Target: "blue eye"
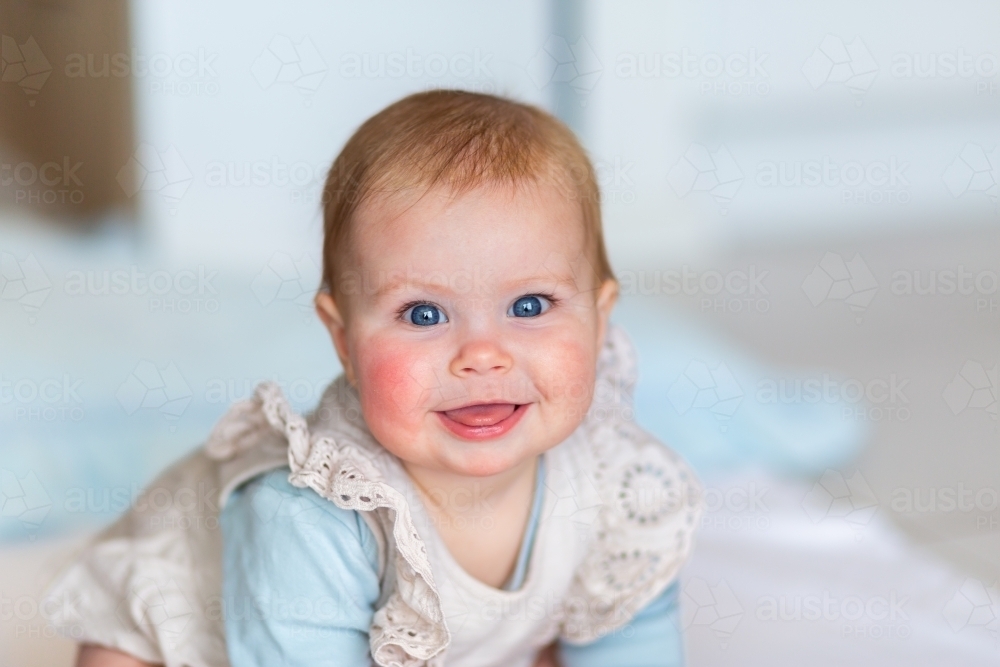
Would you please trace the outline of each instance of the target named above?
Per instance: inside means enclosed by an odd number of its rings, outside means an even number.
[[[407,318],[411,324],[419,326],[431,326],[448,321],[445,315],[438,307],[431,304],[419,304],[411,307]]]
[[[508,312],[509,316],[525,318],[535,317],[546,311],[550,304],[546,298],[533,295],[521,297],[514,302]]]

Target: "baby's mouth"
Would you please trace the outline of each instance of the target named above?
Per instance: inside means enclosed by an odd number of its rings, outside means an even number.
[[[455,421],[466,426],[475,427],[491,426],[511,416],[518,405],[507,403],[493,403],[467,406],[451,410],[443,411],[446,416]]]
[[[495,403],[469,405],[437,413],[444,425],[454,434],[465,440],[479,441],[499,437],[510,431],[520,420],[529,404]]]

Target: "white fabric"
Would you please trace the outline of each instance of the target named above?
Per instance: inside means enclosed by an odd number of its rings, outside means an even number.
[[[1000,594],[994,578],[977,580],[915,543],[892,524],[885,507],[875,512],[845,511],[835,503],[816,508],[825,498],[817,482],[776,477],[762,472],[742,471],[705,480],[707,508],[700,525],[697,548],[682,577],[682,611],[689,664],[694,667],[734,664],[743,667],[771,667],[775,665],[808,665],[812,667],[869,666],[943,667],[995,667],[1000,664]],[[849,479],[856,471],[845,471],[842,476]]]
[[[88,548],[49,589],[58,609],[52,621],[63,633],[124,650],[147,661],[195,667],[226,665],[221,596],[221,542],[218,527],[219,508],[233,489],[262,472],[288,464],[291,484],[309,488],[342,508],[359,511],[379,541],[381,592],[369,634],[374,662],[387,667],[529,665],[538,649],[556,638],[586,644],[623,625],[670,584],[689,553],[701,506],[700,489],[684,462],[631,421],[631,393],[636,379],[634,354],[624,332],[612,326],[600,356],[594,403],[583,423],[570,438],[545,454],[547,473],[542,512],[524,586],[516,591],[496,590],[470,577],[450,556],[398,460],[375,442],[362,419],[357,395],[342,376],[329,387],[309,420],[292,411],[277,385],[260,384],[251,400],[235,404],[214,428],[204,449],[177,464],[154,482],[144,498]],[[191,496],[212,501],[190,503]]]

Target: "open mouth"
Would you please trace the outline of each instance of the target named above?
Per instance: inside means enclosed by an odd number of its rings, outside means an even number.
[[[436,412],[443,424],[454,434],[464,439],[473,440],[484,440],[499,437],[511,430],[518,422],[530,404],[494,403],[484,404],[470,405],[450,410]]]

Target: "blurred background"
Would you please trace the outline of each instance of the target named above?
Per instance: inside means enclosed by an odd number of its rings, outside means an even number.
[[[705,483],[707,507],[694,558],[681,579],[690,664],[999,664],[1000,652],[1000,438],[997,427],[1000,350],[1000,10],[994,2],[666,2],[614,1],[200,3],[185,1],[0,1],[0,666],[69,665],[74,644],[48,630],[40,593],[59,567],[95,531],[111,522],[162,467],[200,444],[218,416],[265,378],[280,382],[296,408],[309,409],[340,367],[310,304],[319,282],[322,183],[328,164],[361,121],[404,94],[439,86],[502,94],[552,110],[577,131],[599,171],[607,241],[624,296],[615,314],[640,350],[637,419],[690,460]]]

